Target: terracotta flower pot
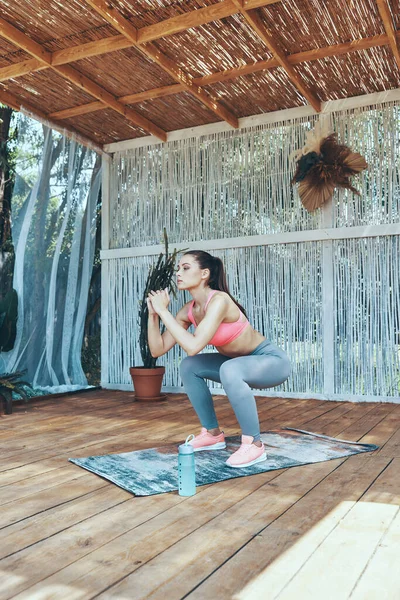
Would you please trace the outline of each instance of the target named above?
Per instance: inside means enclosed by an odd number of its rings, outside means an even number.
[[[167,396],[161,393],[162,382],[165,371],[164,365],[159,367],[150,368],[140,367],[131,367],[130,370],[135,392],[135,401],[155,401],[166,400]]]

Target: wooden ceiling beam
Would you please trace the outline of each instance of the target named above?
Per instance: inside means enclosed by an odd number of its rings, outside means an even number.
[[[91,6],[121,33],[127,37],[142,53],[158,65],[189,92],[212,111],[236,129],[238,126],[238,118],[215,99],[208,94],[200,87],[195,84],[193,77],[186,73],[177,65],[150,42],[145,44],[139,44],[137,30],[113,7],[105,0],[85,0]]]
[[[56,66],[65,64],[86,58],[124,49],[135,46],[124,35],[120,34],[95,41],[59,50],[52,53],[51,64]],[[286,56],[291,65],[327,57],[389,44],[389,37],[385,34],[364,38],[354,41]],[[32,72],[49,68],[43,62],[36,59],[29,59],[21,62],[12,64],[6,67],[0,67],[0,81],[5,81],[12,78],[23,76]],[[270,64],[266,69],[273,68],[279,64],[275,59],[268,61],[261,61],[238,69],[249,69],[248,73],[264,70],[263,63]],[[277,2],[275,0],[248,0],[244,2],[244,8],[260,2],[264,5]],[[218,78],[221,74],[217,73],[207,77],[216,77],[215,81],[210,79],[209,83],[223,80]],[[227,70],[226,80],[232,79],[234,70]],[[186,13],[172,19],[186,18],[190,13]],[[146,27],[138,30],[138,37],[142,36]],[[395,35],[398,44],[400,38],[400,32],[396,30]],[[169,19],[159,24],[149,27],[158,27],[163,23],[167,23]],[[222,0],[218,5],[223,5],[227,0]],[[201,86],[200,78],[195,81]],[[233,0],[228,0],[230,4],[234,4]],[[235,12],[239,11],[236,4]],[[191,11],[198,13],[199,11]]]
[[[203,8],[188,12],[165,20],[155,24],[138,29],[137,38],[138,43],[144,43],[176,34],[192,28],[198,27],[208,23],[232,16],[238,12],[237,6],[233,0],[221,0],[221,1]],[[256,6],[264,6],[274,4],[282,0],[248,0],[249,3]]]
[[[279,64],[285,71],[291,81],[317,112],[321,112],[321,102],[314,92],[305,84],[289,62],[287,57],[277,44],[274,39],[272,32],[267,29],[263,22],[257,9],[245,10],[244,5],[244,0],[233,0],[237,5],[241,13],[246,21],[259,37],[266,45]]]
[[[156,88],[140,93],[123,96],[118,98],[118,101],[124,105],[138,103],[151,99],[173,95],[185,90],[185,88],[179,84],[173,84],[173,85]],[[105,109],[101,102],[93,102],[87,104],[51,113],[50,116],[57,119],[64,119]]]
[[[385,33],[371,37],[358,39],[353,41],[297,53],[291,55],[287,55],[287,60],[293,65],[317,60],[329,57],[343,55],[349,53],[387,45],[389,44],[389,38]],[[259,71],[271,69],[279,66],[278,61],[274,58],[263,61],[258,61],[252,64],[244,65],[240,67],[229,69],[199,78],[195,78],[195,83],[199,85],[209,85],[213,83],[229,80],[240,76]],[[16,77],[25,75],[31,72],[48,68],[46,65],[34,58],[0,68],[0,82]],[[104,42],[111,40],[116,40],[114,50],[128,47],[132,47],[131,42],[121,35],[110,38],[105,38]],[[67,49],[54,52],[52,56],[52,64],[57,65],[66,64],[70,60],[66,60],[66,56],[61,58],[59,53],[63,53],[73,49]],[[400,31],[396,31],[396,39],[400,41]],[[164,88],[171,87],[175,88],[176,84]],[[176,87],[176,94],[180,91]],[[120,40],[124,41],[123,45]]]
[[[102,102],[105,108],[109,107],[129,120],[139,127],[157,137],[163,141],[167,140],[167,133],[150,120],[130,108],[125,106],[118,101],[116,97],[93,81],[70,66],[68,65],[63,65],[56,67],[52,67],[55,71],[81,89],[87,92]]]
[[[104,153],[102,147],[94,140],[82,134],[70,126],[66,127],[64,122],[58,122],[43,112],[25,102],[25,99],[21,100],[14,95],[0,89],[0,102],[9,106],[17,111],[21,111],[22,109],[31,114],[39,120],[61,133],[65,133],[67,136],[75,138],[79,142],[86,146],[92,147],[95,150],[100,153]]]
[[[157,39],[178,33],[193,27],[197,27],[222,18],[235,15],[239,11],[233,0],[222,0],[214,5],[182,14],[149,26],[144,27],[137,30],[137,36],[140,43]],[[56,66],[136,46],[124,35],[120,34],[102,39],[54,51],[51,56],[51,64]],[[7,71],[0,68],[0,81],[10,78],[27,74],[32,71],[40,70],[46,68],[42,63],[37,63],[33,59],[10,65],[10,76]],[[246,0],[245,5],[252,8],[274,4],[282,0]]]
[[[395,29],[393,19],[388,1],[389,0],[376,0],[377,4],[384,26],[388,39],[389,45],[395,58],[398,67],[400,70],[400,48],[396,34],[397,33]]]
[[[132,47],[133,45],[126,37],[120,34],[114,36],[110,36],[102,39],[54,51],[52,57],[52,65],[61,65],[92,57],[101,55],[121,50]]]
[[[279,2],[280,0],[244,0],[243,3],[243,9],[248,10],[259,8]]]
[[[238,128],[239,124],[238,119],[232,112],[227,109],[216,99],[210,95],[194,82],[195,79],[178,67],[175,63],[162,53],[151,42],[139,48],[143,53],[157,64],[182,86],[184,87],[184,90],[190,93],[222,119],[229,123],[234,128]]]
[[[51,65],[52,54],[44,49],[42,46],[30,38],[25,34],[0,17],[0,36],[6,39],[18,47],[37,59],[43,64],[44,63],[49,66]]]
[[[40,71],[48,68],[48,65],[39,60],[35,58],[31,58],[20,62],[13,63],[5,67],[0,68],[0,81],[6,81],[9,79],[16,78],[31,73]]]
[[[51,63],[52,54],[46,51],[37,43],[8,23],[0,18],[0,35],[4,37],[17,46],[23,49],[30,54],[47,65],[56,72],[84,91],[88,92],[100,101],[107,107],[111,108],[144,130],[154,135],[163,141],[166,141],[167,136],[166,132],[150,121],[132,109],[123,105],[109,92],[87,77],[68,65],[54,66]]]
[[[386,34],[380,35],[313,50],[302,52],[287,56],[288,61],[293,65],[346,54],[371,48],[388,45],[388,38]],[[274,58],[222,71],[194,79],[195,85],[204,86],[227,81],[256,72],[273,69],[279,66],[279,62]],[[144,92],[126,95],[117,99],[123,104],[133,104],[160,97],[181,93],[185,88],[179,84],[172,85],[151,89]],[[55,112],[50,115],[56,118],[63,119],[104,109],[100,102],[95,102]],[[400,39],[400,32],[396,32],[399,39]]]
[[[60,120],[74,117],[95,112],[101,110],[105,110],[107,107],[103,103],[99,101],[94,101],[96,102],[91,102],[84,105],[80,105],[75,107],[49,113],[49,117]]]

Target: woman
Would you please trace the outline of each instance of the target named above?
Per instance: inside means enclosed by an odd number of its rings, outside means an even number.
[[[226,448],[224,434],[219,428],[210,391],[204,379],[222,383],[242,431],[242,443],[239,449],[228,458],[227,465],[236,468],[250,466],[266,459],[266,452],[260,437],[260,428],[255,398],[250,388],[269,388],[281,384],[288,378],[291,369],[289,360],[285,353],[252,328],[241,305],[230,295],[222,261],[206,252],[194,250],[185,253],[178,265],[177,278],[177,289],[189,291],[194,300],[184,305],[175,318],[168,310],[170,299],[167,290],[152,291],[147,298],[149,312],[148,342],[153,357],[158,357],[166,353],[177,343],[189,354],[181,363],[181,376],[185,390],[199,418],[202,428],[201,433],[192,440],[195,451]],[[216,347],[217,353],[198,354],[209,343]],[[167,330],[161,335],[159,328],[159,317]],[[196,327],[194,335],[186,331],[192,323]]]

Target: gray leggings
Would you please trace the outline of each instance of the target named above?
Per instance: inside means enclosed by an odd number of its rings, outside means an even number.
[[[255,441],[260,440],[260,427],[255,399],[250,387],[262,389],[277,386],[284,382],[289,376],[291,369],[290,361],[285,353],[270,342],[265,340],[249,355],[231,358],[219,353],[198,354],[194,356],[184,358],[180,367],[181,376],[185,390],[198,416],[202,426],[210,430],[218,427],[218,425],[211,394],[205,379],[221,383],[229,399],[243,434],[253,437]]]

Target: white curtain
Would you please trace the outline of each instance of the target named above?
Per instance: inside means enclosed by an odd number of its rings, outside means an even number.
[[[15,251],[15,262],[13,286],[18,295],[18,310],[17,333],[14,349],[0,355],[0,372],[27,370],[25,377],[36,389],[52,392],[67,391],[88,386],[81,364],[81,350],[89,287],[95,247],[96,215],[100,185],[100,161],[96,153],[64,137],[45,126],[34,122],[25,115],[18,115],[18,129],[20,130],[16,180],[12,201],[12,232]]]

